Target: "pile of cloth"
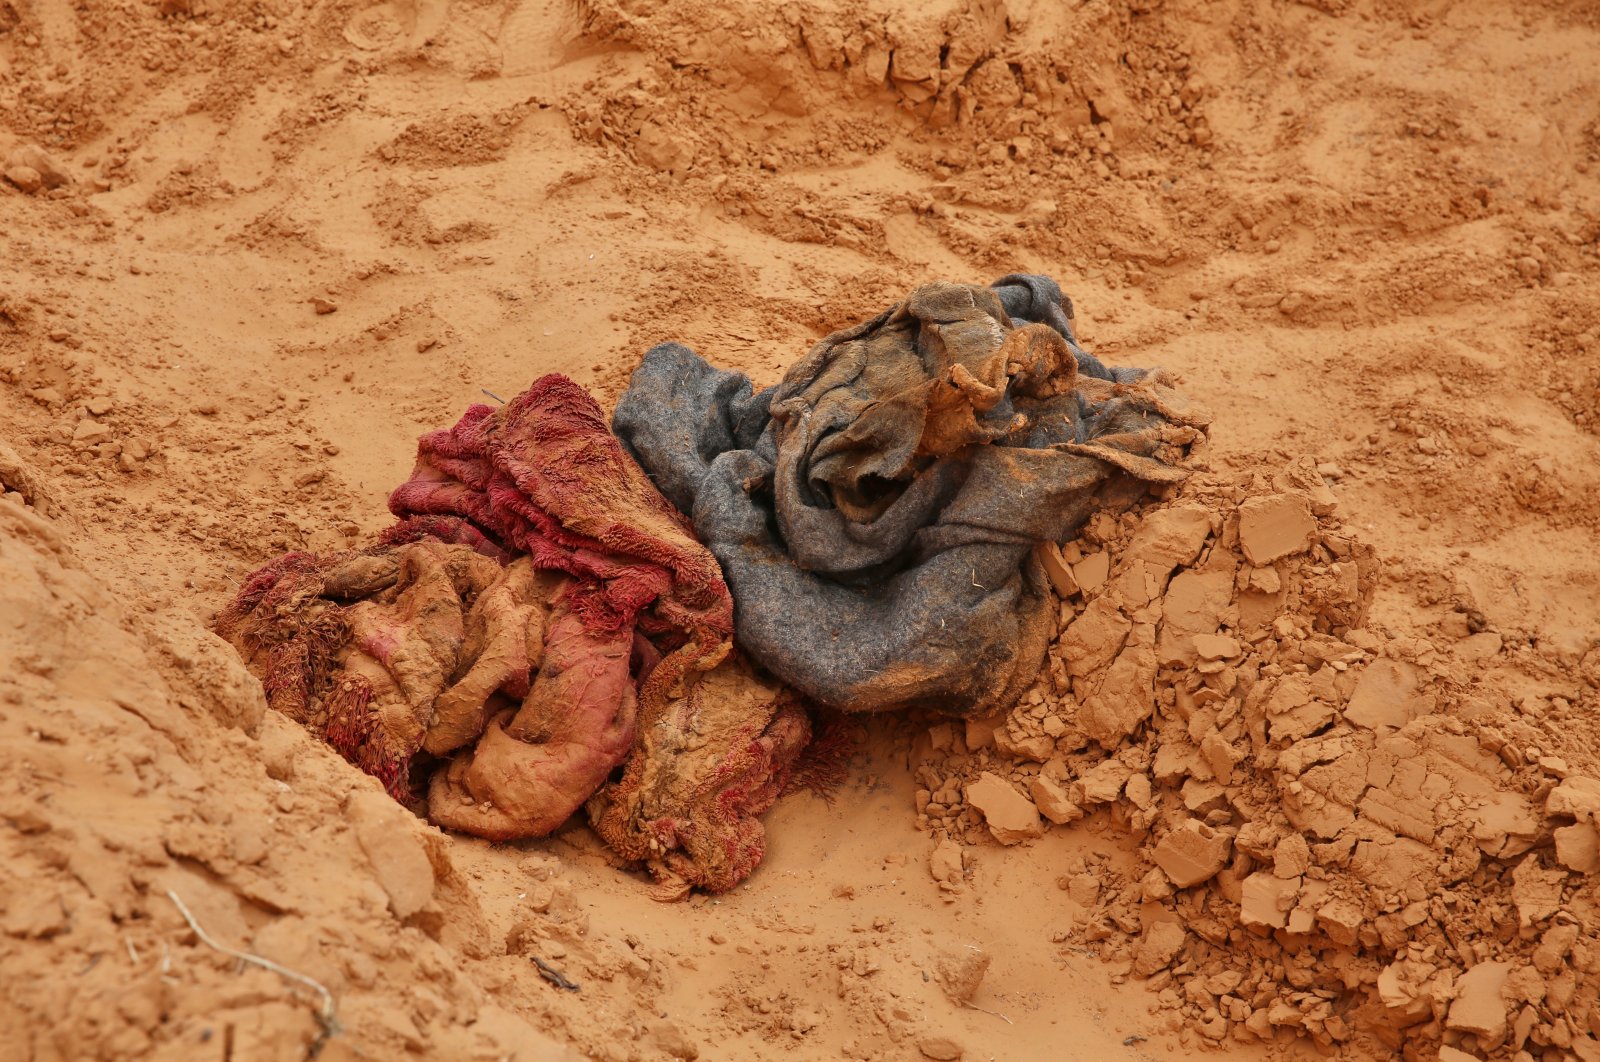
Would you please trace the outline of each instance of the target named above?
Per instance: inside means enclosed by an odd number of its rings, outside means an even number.
[[[1016,275],[988,287],[933,283],[877,317],[823,339],[772,388],[756,393],[746,377],[714,368],[682,345],[664,344],[647,352],[609,426],[594,399],[563,375],[545,376],[504,406],[473,405],[454,427],[422,437],[414,474],[389,497],[398,522],[369,547],[336,555],[287,554],[252,575],[215,624],[261,679],[270,701],[440,826],[494,839],[545,836],[583,807],[594,830],[622,858],[648,866],[668,895],[729,889],[749,875],[765,852],[761,816],[788,786],[820,773],[803,759],[813,731],[808,706],[858,713],[917,707],[963,716],[1008,707],[1035,678],[1057,613],[1033,548],[1067,538],[1095,511],[1130,506],[1152,487],[1175,482],[1205,423],[1159,372],[1105,366],[1077,346],[1066,301],[1049,278]]]

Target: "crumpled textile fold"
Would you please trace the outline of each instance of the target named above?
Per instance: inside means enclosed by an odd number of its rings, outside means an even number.
[[[602,412],[587,393],[567,378],[551,374],[499,409],[476,404],[452,428],[422,437],[413,475],[390,496],[398,521],[374,547],[332,556],[290,553],[253,574],[216,624],[263,680],[272,706],[302,722],[405,802],[423,786],[429,818],[439,825],[494,839],[547,835],[585,803],[600,837],[623,856],[644,862],[672,888],[729,889],[753,869],[765,849],[759,817],[781,790],[811,731],[803,710],[730,658],[732,603],[715,560],[609,432]]]
[[[936,283],[916,289],[902,304],[822,340],[773,387],[757,393],[744,375],[714,368],[682,344],[666,343],[649,350],[614,411],[613,430],[719,560],[735,600],[735,630],[741,648],[783,682],[821,706],[871,713],[913,706],[966,715],[982,714],[1012,703],[1033,680],[1054,629],[1055,606],[1032,552],[1037,544],[1065,540],[1095,511],[1124,509],[1153,487],[1182,480],[1182,462],[1208,423],[1159,371],[1107,367],[1078,346],[1060,288],[1046,276],[1011,275],[988,287]]]

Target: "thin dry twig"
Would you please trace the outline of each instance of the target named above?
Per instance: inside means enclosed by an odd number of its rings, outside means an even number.
[[[187,906],[173,890],[168,889],[166,893],[199,939],[211,948],[245,963],[256,965],[310,988],[320,997],[321,1003],[316,1016],[324,1040],[340,1031],[335,1014],[335,1001],[330,991],[318,981],[258,955],[229,947],[218,942],[201,927]]]
[[[999,1018],[1004,1021],[1009,1025],[1014,1025],[1014,1023],[1010,1018],[999,1012],[986,1009],[964,1001],[963,1005],[969,1008],[982,1013]]]

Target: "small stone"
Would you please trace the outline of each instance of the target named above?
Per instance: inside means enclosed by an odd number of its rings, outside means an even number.
[[[639,161],[656,170],[666,172],[676,172],[684,168],[690,160],[690,152],[684,140],[657,122],[647,121],[640,128],[635,144],[635,154]],[[770,166],[765,166],[767,160],[763,159],[764,167],[776,170],[777,164],[774,157]]]
[[[696,1044],[687,1037],[679,1027],[669,1021],[655,1021],[648,1026],[648,1036],[657,1048],[673,1059],[690,1060],[698,1059],[700,1053]]]
[[[961,1059],[964,1055],[964,1048],[952,1038],[940,1035],[923,1036],[918,1042],[918,1049],[924,1057],[942,1062]]]
[[[1295,494],[1279,494],[1249,499],[1239,505],[1239,532],[1241,548],[1250,564],[1258,567],[1308,550],[1315,540],[1317,526],[1306,497]]]
[[[1099,880],[1093,873],[1082,873],[1073,876],[1068,881],[1066,890],[1070,899],[1084,908],[1093,908],[1098,901],[1101,888]]]
[[[43,179],[39,172],[31,167],[18,165],[7,167],[4,172],[5,178],[25,194],[34,195],[43,189]]]
[[[1196,819],[1190,818],[1164,836],[1152,852],[1152,859],[1178,888],[1188,888],[1213,878],[1227,863],[1232,849],[1232,837]]]
[[[1376,983],[1379,999],[1386,1010],[1385,1021],[1397,1027],[1409,1027],[1431,1016],[1432,1010],[1428,1000],[1420,996],[1408,962],[1401,961],[1390,964],[1380,971]]]
[[[52,829],[52,821],[37,807],[27,807],[16,811],[6,813],[4,817],[9,821],[10,825],[23,835],[30,836],[48,832]]]
[[[331,314],[337,310],[337,304],[323,297],[313,297],[309,300],[316,314],[321,315]]]
[[[527,906],[536,913],[546,913],[555,901],[556,895],[556,888],[548,882],[542,882],[530,887],[527,891]]]
[[[991,964],[991,955],[976,947],[964,947],[946,954],[938,961],[937,976],[940,984],[951,1001],[960,1004],[971,1000],[976,994]]]
[[[1035,805],[1005,781],[991,772],[984,772],[977,781],[967,785],[965,790],[966,802],[983,814],[991,833],[1003,844],[1012,844],[1041,836],[1045,828]]]
[[[960,883],[965,872],[962,846],[946,837],[936,845],[930,855],[930,874],[934,880],[943,883]]]
[[[72,441],[75,446],[86,447],[93,446],[111,439],[114,433],[111,427],[93,419],[85,418],[78,423],[73,432]]]
[[[36,145],[28,144],[15,149],[9,156],[6,162],[8,175],[12,168],[33,170],[39,177],[44,189],[53,189],[63,187],[73,182],[71,174],[49,154]]]
[[[233,824],[231,843],[232,854],[238,862],[248,865],[260,864],[270,854],[265,836],[259,826],[247,820]]]

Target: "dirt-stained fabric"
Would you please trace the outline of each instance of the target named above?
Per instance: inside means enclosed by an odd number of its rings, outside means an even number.
[[[1030,553],[1038,543],[1063,541],[1095,511],[1125,507],[1151,486],[1178,482],[1187,450],[1201,438],[1206,417],[1186,405],[1163,372],[1107,367],[1078,347],[1061,291],[1048,277],[1012,275],[989,287],[932,283],[877,317],[824,338],[773,387],[757,394],[744,375],[716,369],[681,344],[663,344],[648,351],[613,415],[613,429],[720,561],[734,596],[739,646],[784,682],[821,705],[858,712],[919,706],[963,714],[982,713],[1013,701],[1032,679],[1055,625],[1052,598]]]
[[[730,659],[732,603],[715,560],[611,434],[594,399],[567,378],[552,374],[501,408],[474,405],[453,428],[422,437],[415,472],[389,499],[399,522],[371,548],[332,556],[292,553],[256,572],[216,622],[263,681],[271,705],[308,726],[403,801],[424,793],[428,816],[439,825],[495,839],[544,835],[586,803],[597,831],[619,854],[645,863],[675,891],[690,885],[726,890],[748,875],[763,855],[764,835],[758,818],[781,790],[811,731],[797,703]]]
[[[413,788],[412,763],[420,754],[445,755],[478,739],[495,705],[514,707],[528,695],[543,658],[552,605],[568,582],[562,576],[537,574],[525,557],[504,566],[464,545],[424,540],[402,545],[383,545],[331,556],[292,552],[255,573],[217,618],[217,631],[234,643],[263,683],[269,705],[312,729],[349,760],[380,780],[394,797],[407,800]],[[599,782],[624,753],[632,734],[633,704],[614,695],[596,709],[621,723],[625,745],[609,762],[590,766]],[[586,791],[571,801],[567,814],[588,796]]]
[[[793,770],[812,735],[809,718],[793,694],[754,674],[748,666],[730,659],[697,681],[686,696],[666,703],[664,713],[641,719],[637,747],[619,781],[602,789],[589,804],[590,822],[615,852],[648,864],[660,883],[662,898],[676,898],[691,885],[722,892],[744,880],[765,855],[765,830],[759,818],[789,785]]]

